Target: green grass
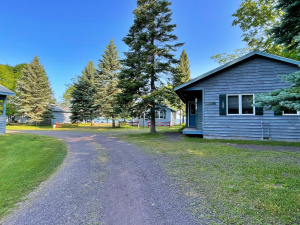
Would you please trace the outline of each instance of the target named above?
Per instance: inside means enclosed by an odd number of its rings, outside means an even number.
[[[4,216],[11,208],[38,185],[49,177],[62,162],[66,155],[67,151],[66,144],[62,141],[51,137],[26,134],[6,134],[4,135],[0,135],[0,200],[0,218]]]
[[[135,144],[151,154],[157,155],[168,158],[166,168],[170,176],[173,177],[181,188],[183,193],[193,200],[191,207],[194,214],[200,218],[207,217],[209,220],[211,215],[227,224],[298,224],[300,217],[299,207],[300,197],[300,152],[255,151],[243,149],[239,149],[231,146],[221,145],[222,140],[205,140],[197,138],[188,137],[184,137],[183,141],[177,142],[172,141],[161,133],[152,135],[147,133],[145,129],[138,132],[139,133],[130,131],[125,133],[117,132],[109,134],[114,136],[122,138],[126,141]],[[231,141],[225,140],[226,143],[275,145],[279,142],[241,141]],[[299,146],[298,143],[283,143],[277,145],[281,145]],[[204,213],[208,207],[211,214]],[[160,131],[166,131],[166,128]]]

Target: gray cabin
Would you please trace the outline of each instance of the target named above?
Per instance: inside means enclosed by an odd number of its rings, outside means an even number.
[[[7,96],[15,96],[15,93],[1,85],[0,86],[0,134],[4,134],[6,131],[6,106]]]
[[[71,123],[71,119],[70,118],[72,114],[70,108],[59,103],[57,103],[53,108],[53,112],[54,120],[53,118],[51,122],[52,124],[61,123]]]
[[[177,125],[176,124],[176,110],[170,107],[164,107],[162,106],[158,108],[160,109],[155,110],[155,111],[156,122],[161,122],[165,123],[170,122],[171,126]],[[149,109],[138,118],[133,118],[133,122],[139,122],[139,125],[142,126],[147,126],[147,122],[151,120],[150,117],[150,109]]]
[[[268,92],[290,86],[291,84],[285,82],[278,76],[289,74],[300,70],[300,62],[282,57],[257,51],[254,51],[229,63],[219,67],[175,88],[177,94],[186,105],[186,112],[187,118],[186,129],[183,130],[183,134],[199,134],[208,139],[238,139],[253,140],[266,139],[292,141],[300,141],[300,112],[288,112],[276,113],[251,106],[255,100],[255,94],[260,93]]]

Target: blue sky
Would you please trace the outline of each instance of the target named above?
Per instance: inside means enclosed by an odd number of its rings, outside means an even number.
[[[11,0],[1,2],[0,15],[0,64],[14,65],[25,62],[29,63],[37,53],[45,68],[51,83],[57,99],[65,92],[65,84],[71,83],[71,78],[81,74],[82,70],[89,60],[93,60],[96,65],[110,39],[113,38],[119,50],[121,58],[123,52],[128,50],[127,46],[122,42],[133,22],[133,16],[132,12],[136,6],[136,0],[80,0],[54,0],[48,1],[32,0],[28,1],[22,0]],[[175,34],[179,37],[179,41],[186,43],[183,48],[187,51],[190,62],[192,75],[193,78],[218,66],[219,65],[209,58],[214,54],[226,52],[230,53],[244,45],[240,38],[242,34],[239,28],[230,26],[234,17],[230,16],[236,11],[241,1],[207,0],[173,0],[171,8],[173,12],[173,22],[177,24]],[[176,53],[179,57],[182,48]]]

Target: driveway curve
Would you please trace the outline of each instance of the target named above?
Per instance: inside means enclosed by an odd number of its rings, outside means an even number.
[[[189,204],[183,196],[179,195],[165,173],[158,160],[127,143],[101,134],[84,133],[61,131],[25,131],[25,133],[48,135],[62,139],[68,144],[68,155],[59,170],[27,197],[25,201],[21,202],[18,208],[0,222],[4,225],[59,224],[80,224],[134,225],[187,224],[198,224],[185,210]]]

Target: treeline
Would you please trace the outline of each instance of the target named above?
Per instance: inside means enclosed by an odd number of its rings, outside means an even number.
[[[169,7],[172,4],[168,1],[163,1],[153,0],[151,1],[137,1],[137,7],[134,11],[134,21],[127,35],[123,39],[129,50],[125,53],[125,58],[121,60],[113,40],[108,44],[96,68],[92,61],[88,62],[81,75],[77,76],[73,84],[69,85],[67,90],[64,95],[64,100],[65,104],[70,104],[72,115],[72,122],[87,120],[92,120],[100,116],[111,119],[113,128],[117,118],[126,118],[130,116],[138,116],[143,112],[150,110],[151,125],[151,133],[156,132],[155,123],[155,111],[160,107],[170,105],[183,112],[184,105],[173,91],[174,87],[186,82],[190,79],[190,68],[187,53],[183,51],[179,60],[175,58],[174,52],[184,43],[177,43],[178,38],[174,33],[176,25],[171,23],[172,12]]]

